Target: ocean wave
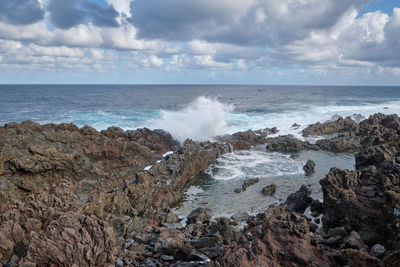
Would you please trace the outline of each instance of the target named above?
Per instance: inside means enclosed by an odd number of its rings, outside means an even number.
[[[227,119],[227,115],[234,110],[233,105],[226,104],[222,103],[215,99],[204,97],[199,97],[189,104],[183,109],[179,111],[172,111],[162,110],[160,113],[160,117],[148,123],[150,128],[159,128],[168,131],[177,139],[182,142],[186,139],[189,138],[197,140],[203,140],[212,138],[212,137],[226,133],[228,125]]]
[[[153,129],[159,128],[168,131],[177,139],[182,142],[187,138],[191,138],[195,140],[201,140],[210,139],[217,135],[249,130],[255,130],[270,127],[277,127],[280,131],[277,135],[292,134],[301,139],[301,130],[309,124],[317,122],[323,122],[330,119],[335,115],[346,116],[350,116],[354,114],[360,114],[365,117],[378,112],[386,114],[400,114],[400,101],[394,101],[351,106],[347,105],[311,106],[305,106],[299,102],[298,106],[298,110],[283,110],[279,112],[264,113],[260,108],[259,112],[247,112],[241,113],[235,112],[233,105],[221,102],[217,99],[204,97],[203,96],[196,99],[181,110],[176,111],[166,110],[131,110],[123,109],[90,111],[70,111],[61,118],[59,122],[71,121],[81,127],[85,125],[90,125],[98,130],[102,130],[112,126],[118,126],[125,130],[146,127]],[[302,126],[298,128],[290,127],[295,123]]]

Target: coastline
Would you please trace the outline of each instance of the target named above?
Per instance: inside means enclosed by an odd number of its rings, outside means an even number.
[[[188,140],[181,145],[165,131],[143,129],[124,131],[116,127],[99,132],[88,126],[79,128],[72,124],[40,125],[33,122],[10,123],[0,128],[0,197],[1,201],[0,252],[0,265],[17,261],[25,266],[66,265],[110,266],[114,265],[153,266],[247,266],[267,264],[281,266],[306,265],[329,266],[395,266],[400,263],[400,243],[398,227],[400,210],[399,167],[400,121],[397,115],[375,114],[359,123],[349,118],[339,118],[333,122],[313,124],[302,131],[304,136],[337,134],[330,139],[320,139],[314,145],[291,136],[267,137],[278,132],[276,128],[243,132],[217,138],[217,142],[196,142]],[[238,219],[220,218],[211,221],[207,210],[197,209],[191,215],[187,225],[181,225],[178,218],[171,210],[181,199],[192,177],[203,171],[221,155],[237,150],[248,149],[255,145],[265,145],[268,151],[291,152],[306,150],[356,151],[356,171],[333,169],[320,182],[323,192],[323,204],[313,203],[314,211],[322,215],[322,229],[301,214],[305,211],[287,207],[310,205],[309,193],[301,189],[289,198],[294,202],[276,206],[256,216],[249,216],[244,229],[237,228]],[[175,153],[163,157],[168,150]]]

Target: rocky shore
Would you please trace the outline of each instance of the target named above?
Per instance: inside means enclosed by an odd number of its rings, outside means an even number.
[[[99,132],[88,126],[79,128],[72,124],[54,124],[40,125],[30,121],[7,124],[0,128],[0,266],[242,266],[400,266],[400,121],[397,115],[376,114],[358,123],[351,118],[339,118],[333,121],[310,125],[302,131],[304,136],[329,135],[313,144],[290,136],[268,137],[277,133],[277,128],[243,132],[219,137],[213,142],[195,142],[188,139],[181,145],[164,131],[144,129],[125,131],[115,127]],[[248,149],[255,145],[265,145],[267,151],[294,153],[303,150],[356,151],[356,169],[351,171],[334,168],[320,181],[323,193],[323,203],[311,198],[307,186],[302,186],[283,203],[255,216],[242,212],[231,217],[212,219],[207,209],[199,208],[189,213],[186,224],[170,210],[179,203],[192,179],[223,154],[242,149]],[[310,175],[316,165],[309,161],[304,170]],[[302,214],[309,208],[314,220]],[[276,188],[268,188],[268,194],[273,194]]]

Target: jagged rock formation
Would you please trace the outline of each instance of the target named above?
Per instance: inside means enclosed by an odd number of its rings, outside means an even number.
[[[382,144],[389,144],[398,143],[400,140],[400,118],[396,115],[385,115],[377,113],[371,116],[367,119],[360,122],[357,126],[347,128],[348,131],[330,139],[317,140],[317,144],[321,149],[336,152],[341,152],[359,150]],[[333,122],[334,125],[337,122]]]
[[[357,169],[353,171],[341,170],[334,168],[330,171],[324,179],[320,181],[322,187],[324,199],[323,205],[324,209],[323,226],[329,228],[343,226],[349,231],[356,231],[366,245],[371,246],[377,244],[381,244],[393,251],[386,254],[384,258],[384,263],[388,266],[395,266],[400,264],[400,246],[399,230],[398,226],[400,222],[400,188],[399,147],[390,145],[381,145],[369,149],[356,155],[356,163]]]
[[[319,147],[310,143],[306,141],[302,141],[297,139],[292,135],[284,135],[286,136],[281,136],[277,137],[269,138],[266,139],[266,150],[268,151],[285,152],[297,152],[303,150],[319,150]]]
[[[317,122],[317,123],[309,125],[309,126],[302,130],[302,134],[304,137],[313,136],[327,135],[335,133],[356,131],[358,128],[358,123],[356,122],[350,117],[342,118],[344,117],[339,117],[338,119],[334,121],[330,121],[322,123]]]
[[[60,265],[73,265],[78,259],[85,265],[102,265],[113,264],[113,253],[120,250],[128,236],[154,225],[159,225],[161,221],[175,223],[179,220],[168,209],[181,200],[187,184],[193,176],[205,169],[221,155],[236,149],[250,146],[265,142],[265,136],[276,130],[265,130],[254,133],[250,131],[225,138],[235,140],[231,143],[223,142],[195,142],[188,140],[181,146],[167,133],[161,130],[140,129],[133,131],[125,131],[116,127],[111,127],[107,130],[99,132],[87,125],[80,129],[72,124],[54,124],[40,125],[30,121],[19,124],[11,123],[0,128],[0,248],[0,263],[6,264],[12,259],[21,258],[26,262],[32,261],[41,265],[53,264]],[[69,207],[58,211],[56,215],[51,203],[45,208],[37,210],[42,200],[35,199],[51,187],[62,188],[59,199],[52,200],[57,204]],[[29,205],[36,207],[34,211],[25,210]],[[162,157],[166,151],[175,151],[175,153]],[[21,234],[27,229],[33,229],[33,233]],[[80,242],[90,247],[84,249]],[[49,221],[38,220],[38,216]],[[70,184],[68,188],[62,185],[66,183]],[[95,242],[103,242],[101,246]]]

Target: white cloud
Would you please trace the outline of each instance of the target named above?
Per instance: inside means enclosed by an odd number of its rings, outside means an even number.
[[[131,0],[106,0],[107,3],[113,6],[115,10],[119,12],[119,13],[128,17],[131,17],[131,12],[130,8]]]
[[[379,11],[367,13],[360,16],[358,12],[368,0],[335,1],[331,0],[194,0],[190,1],[184,0],[106,0],[118,13],[118,25],[114,27],[101,27],[87,19],[66,30],[50,27],[48,11],[43,20],[29,25],[13,25],[0,20],[0,57],[2,66],[21,68],[76,69],[88,71],[100,71],[112,68],[119,64],[134,69],[164,68],[168,71],[190,70],[194,69],[255,71],[261,69],[300,67],[306,73],[325,75],[331,70],[346,71],[350,74],[355,70],[362,70],[366,72],[399,75],[400,55],[400,8],[394,8],[392,16]],[[40,6],[46,9],[46,0],[39,0]]]

